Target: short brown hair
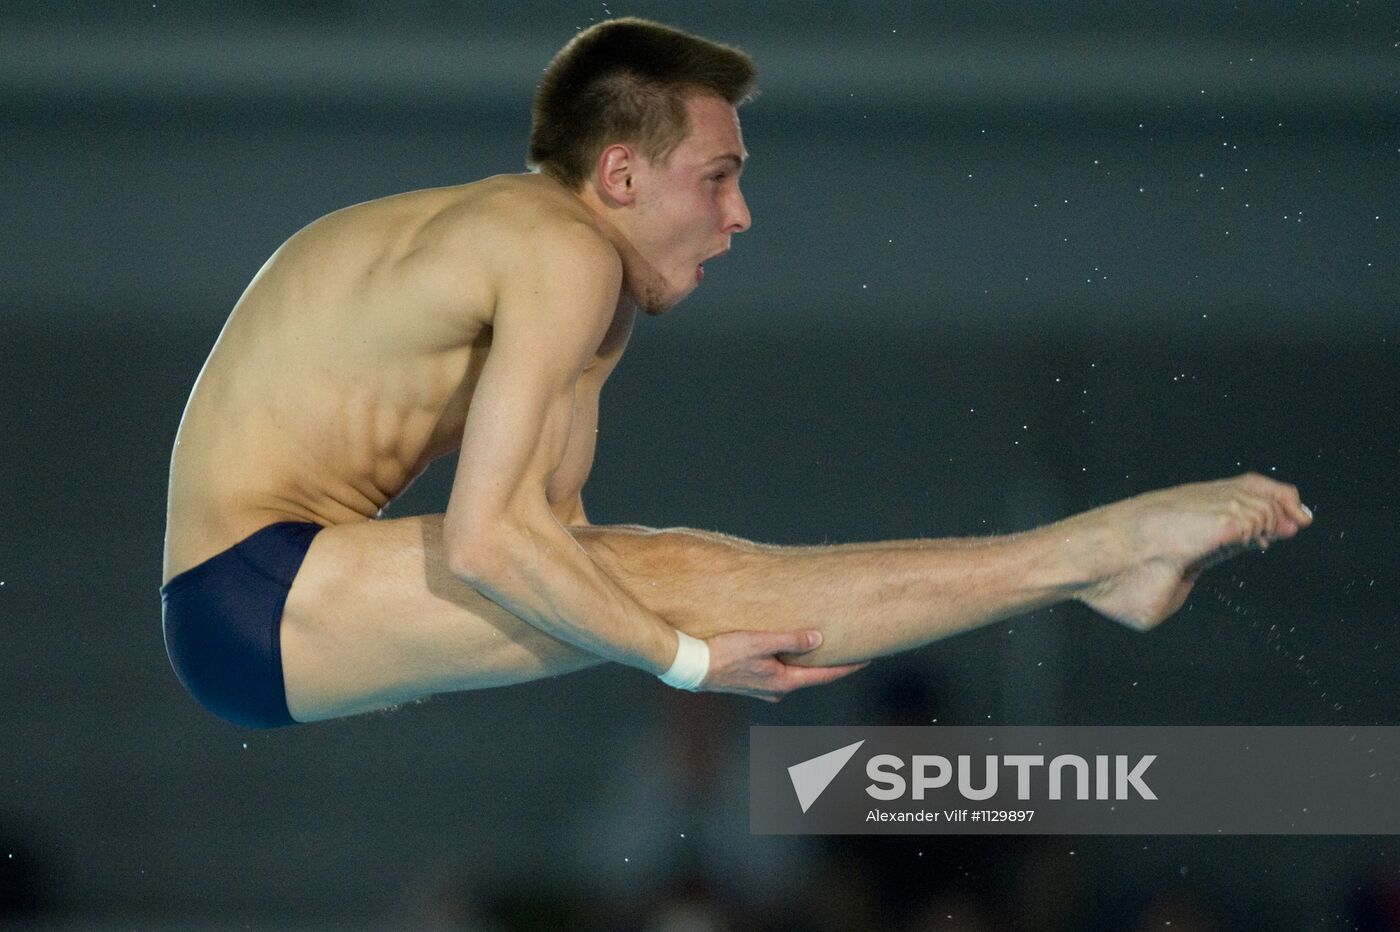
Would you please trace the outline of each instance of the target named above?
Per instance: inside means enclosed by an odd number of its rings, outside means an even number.
[[[754,96],[756,66],[746,53],[649,20],[627,17],[607,20],[581,31],[560,50],[546,69],[534,97],[527,163],[578,191],[593,169],[592,163],[604,145],[617,141],[633,144],[652,163],[662,163],[689,133],[686,98],[698,93],[715,94],[736,107]]]

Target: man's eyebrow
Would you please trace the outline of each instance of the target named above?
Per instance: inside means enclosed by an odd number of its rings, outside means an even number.
[[[743,168],[747,160],[734,153],[726,153],[726,154],[718,156],[708,161],[712,163],[720,161],[729,161],[736,170]]]

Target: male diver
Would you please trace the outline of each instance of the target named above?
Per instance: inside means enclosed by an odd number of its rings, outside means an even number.
[[[1072,598],[1137,629],[1151,628],[1179,609],[1203,568],[1240,550],[1291,537],[1312,522],[1295,488],[1253,473],[1139,495],[1026,532],[978,538],[780,548],[699,530],[589,525],[580,495],[593,461],[600,389],[624,353],[637,309],[660,316],[699,286],[705,263],[722,255],[751,222],[739,181],[747,159],[736,109],[754,89],[754,62],[738,50],[647,21],[616,18],[578,33],[553,59],[535,94],[527,173],[393,196],[335,211],[296,233],[271,256],[238,301],[194,385],[172,452],[162,594],[166,648],[181,682],[210,711],[241,726],[268,727],[349,715],[437,693],[525,682],[610,661],[641,668],[675,687],[735,693],[774,701],[796,688],[834,681],[876,658]],[[455,450],[460,454],[446,513],[384,520],[380,511],[434,459]]]

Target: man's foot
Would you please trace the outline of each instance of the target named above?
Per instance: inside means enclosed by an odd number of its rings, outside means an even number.
[[[1296,488],[1252,472],[1228,479],[1183,485],[1141,495],[1092,511],[1081,517],[1111,523],[1128,553],[1120,569],[1103,577],[1075,597],[1110,618],[1139,630],[1148,630],[1179,610],[1202,571],[1248,549],[1265,550],[1272,541],[1290,538],[1312,523],[1312,515],[1300,501]]]

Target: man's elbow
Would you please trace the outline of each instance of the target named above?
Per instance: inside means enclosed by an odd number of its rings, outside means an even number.
[[[501,573],[503,550],[501,536],[478,528],[469,534],[453,534],[450,521],[444,521],[444,550],[447,569],[454,577],[471,586],[477,587]]]

